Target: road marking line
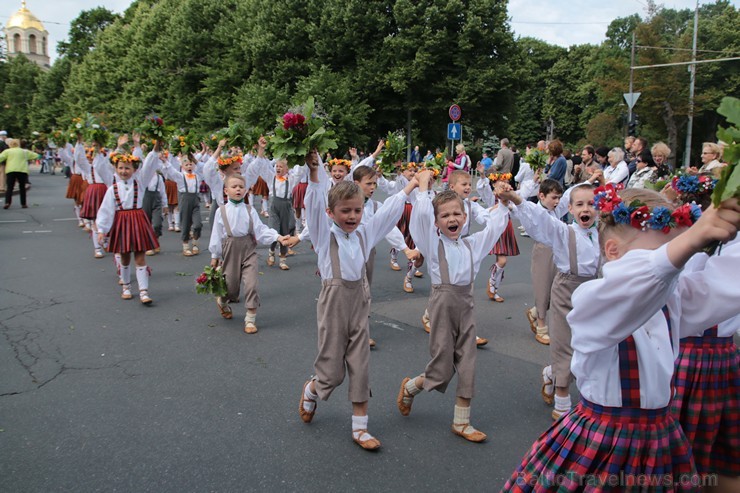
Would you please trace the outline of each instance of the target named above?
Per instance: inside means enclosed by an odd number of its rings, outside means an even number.
[[[404,331],[404,329],[396,324],[391,322],[386,322],[378,320],[375,320],[375,322],[383,325],[388,326],[400,331]]]
[[[42,233],[50,233],[53,231],[49,230],[36,230],[34,231],[22,231],[23,234]]]
[[[26,220],[2,220],[0,223],[25,223],[28,221]]]
[[[78,219],[76,218],[62,218],[58,219],[54,219],[52,220],[56,222],[59,221],[75,221]]]

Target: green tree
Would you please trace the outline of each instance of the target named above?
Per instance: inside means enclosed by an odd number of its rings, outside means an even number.
[[[65,88],[65,84],[70,74],[72,63],[67,57],[58,58],[49,71],[40,75],[37,91],[34,95],[30,113],[30,124],[33,129],[47,132],[57,126],[66,126],[64,119],[66,108],[62,99]]]
[[[7,74],[2,93],[3,106],[2,111],[2,119],[4,128],[10,135],[28,138],[32,131],[29,126],[32,99],[36,90],[41,70],[36,64],[28,60],[24,55],[20,54],[12,58],[7,64]]]
[[[97,35],[116,20],[120,17],[118,15],[103,7],[96,7],[94,9],[83,11],[73,20],[70,26],[69,37],[69,41],[62,41],[57,44],[57,52],[63,57],[67,57],[73,60],[78,60],[82,58],[95,48]]]

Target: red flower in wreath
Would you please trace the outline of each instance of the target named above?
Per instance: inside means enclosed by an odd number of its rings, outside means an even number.
[[[693,224],[691,216],[691,209],[690,204],[684,204],[673,211],[672,216],[675,221],[677,227],[688,227]]]
[[[646,226],[646,224],[650,217],[650,212],[647,206],[644,205],[639,207],[632,213],[631,218],[631,223],[632,227],[639,229],[644,229]]]

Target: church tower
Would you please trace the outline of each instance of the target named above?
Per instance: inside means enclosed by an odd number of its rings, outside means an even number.
[[[7,52],[9,59],[21,53],[45,70],[50,69],[50,60],[48,46],[48,39],[49,35],[43,24],[26,8],[26,0],[21,1],[21,8],[10,17],[5,27],[5,32],[7,47]]]

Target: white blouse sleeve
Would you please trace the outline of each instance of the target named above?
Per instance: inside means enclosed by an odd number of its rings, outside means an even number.
[[[365,225],[364,229],[367,241],[366,247],[368,251],[377,245],[383,237],[389,234],[398,222],[403,212],[404,206],[407,196],[405,192],[401,191],[387,199]]]
[[[214,217],[214,224],[212,228],[209,244],[209,251],[211,254],[211,258],[216,259],[220,259],[222,256],[222,238],[225,234],[221,214],[218,210]]]
[[[105,234],[109,232],[112,225],[116,209],[115,198],[112,188],[108,188],[97,214],[96,219],[96,224],[98,231]]]
[[[269,245],[278,240],[279,233],[266,225],[261,221],[259,214],[254,207],[249,207],[250,215],[250,221],[252,221],[255,235],[257,242],[263,245]]]
[[[490,181],[486,176],[481,176],[478,180],[476,187],[477,190],[482,202],[488,207],[492,207],[496,203],[496,199],[490,186]]]
[[[431,251],[436,245],[438,238],[434,224],[434,215],[431,197],[431,193],[426,193],[420,192],[417,197],[416,202],[412,211],[409,227],[417,249],[426,257],[430,257]]]

